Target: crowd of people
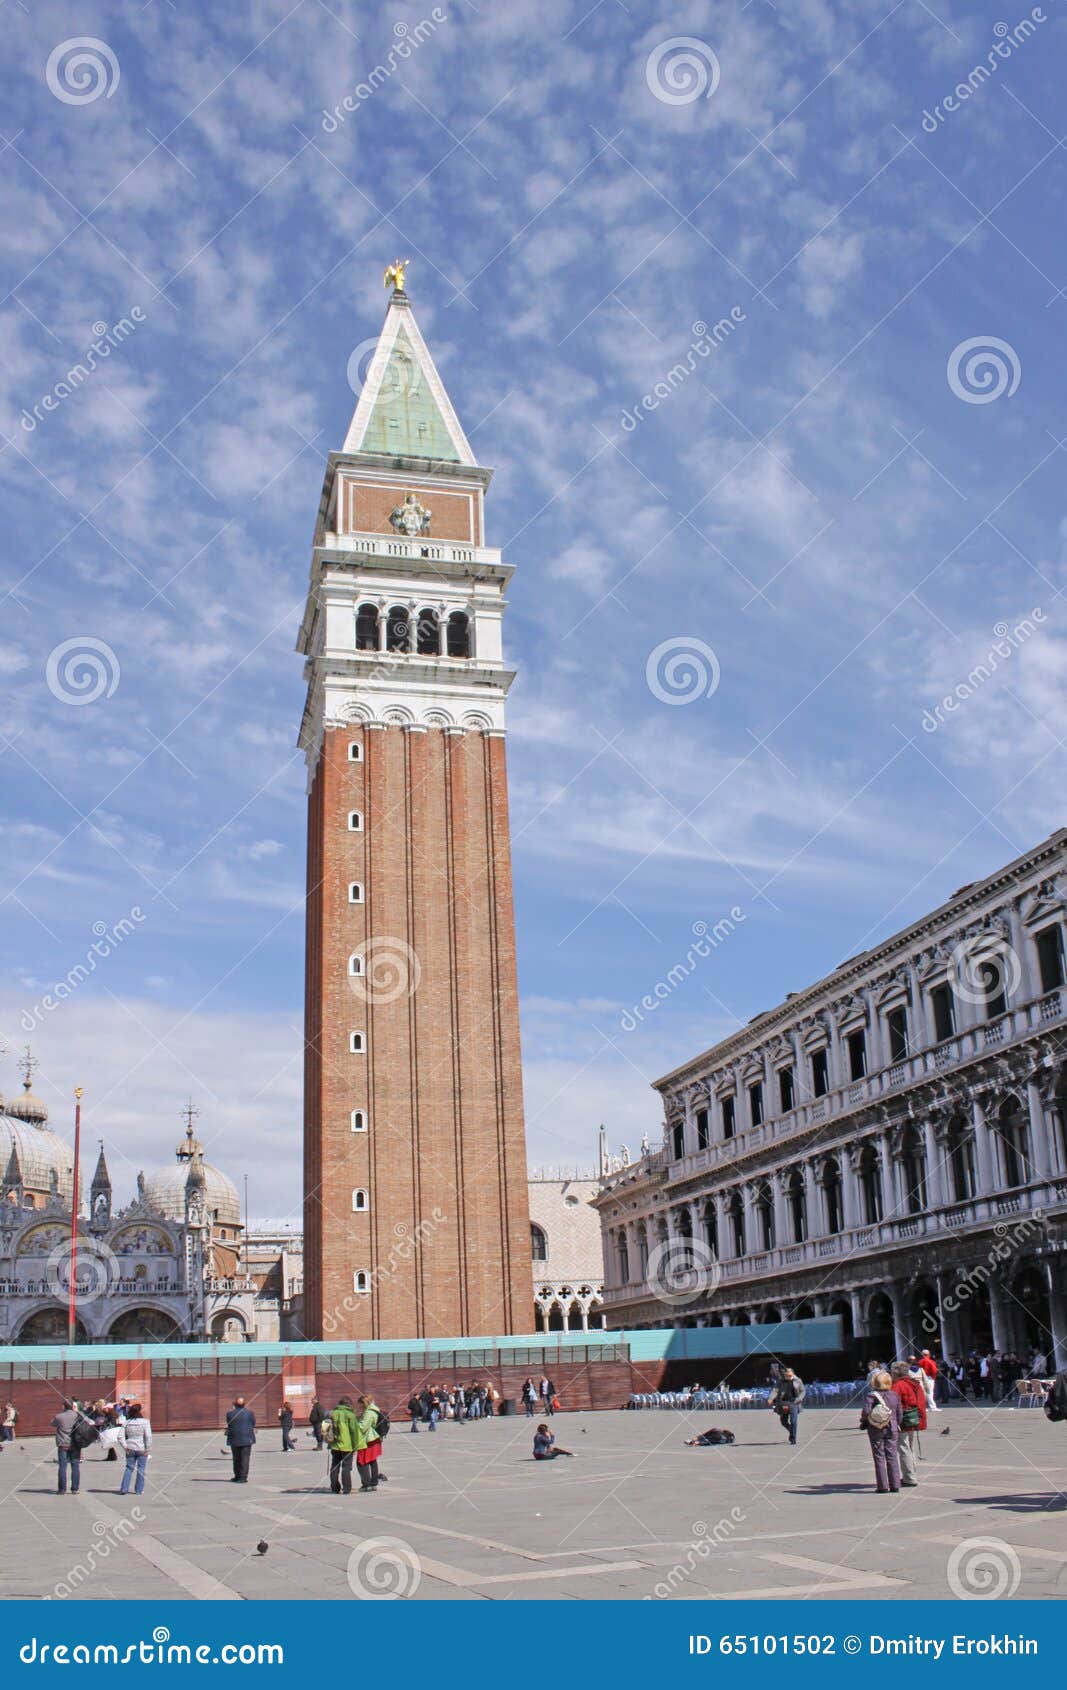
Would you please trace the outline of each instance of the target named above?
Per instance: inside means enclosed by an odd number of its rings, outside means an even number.
[[[927,1431],[930,1416],[944,1411],[939,1399],[948,1383],[965,1398],[1003,1400],[1021,1377],[1046,1382],[1045,1411],[1051,1420],[1067,1420],[1067,1372],[1048,1380],[1048,1357],[1038,1352],[1025,1365],[1019,1356],[993,1352],[939,1365],[929,1349],[889,1363],[870,1361],[863,1389],[859,1428],[867,1433],[878,1493],[890,1494],[918,1485],[922,1433]],[[59,1494],[78,1494],[84,1452],[98,1443],[107,1461],[126,1460],[118,1494],[143,1494],[152,1447],[152,1426],[140,1403],[121,1397],[82,1404],[68,1398],[52,1421],[57,1455]],[[315,1449],[329,1451],[328,1482],[332,1494],[352,1495],[355,1466],[361,1495],[375,1491],[388,1478],[380,1469],[383,1442],[390,1429],[390,1418],[366,1393],[355,1400],[343,1394],[329,1411],[315,1396],[307,1419]],[[441,1421],[475,1421],[498,1414],[501,1394],[489,1380],[469,1384],[427,1385],[412,1394],[407,1407],[412,1434],[423,1426],[434,1432]],[[796,1447],[807,1387],[794,1368],[773,1362],[767,1406],[777,1415],[790,1444]],[[226,1415],[225,1438],[233,1469],[231,1483],[247,1483],[256,1436],[256,1414],[239,1395]],[[520,1389],[525,1414],[532,1419],[538,1406],[549,1416],[561,1407],[552,1380],[527,1378]],[[537,1462],[574,1455],[560,1446],[544,1420],[536,1426],[532,1455]],[[277,1413],[284,1454],[296,1450],[294,1406],[286,1398]],[[14,1438],[18,1409],[9,1401],[0,1408],[0,1449]],[[691,1447],[734,1443],[733,1432],[715,1427],[685,1442]]]
[[[1004,1352],[993,1350],[979,1351],[973,1350],[965,1357],[945,1361],[942,1366],[942,1375],[954,1394],[973,1401],[1003,1401],[1013,1395],[1017,1380],[1024,1379],[1049,1380],[1049,1357],[1043,1351],[1035,1350],[1027,1357],[1015,1352]]]
[[[418,1433],[421,1424],[433,1432],[441,1421],[471,1421],[492,1418],[499,1412],[500,1393],[490,1381],[461,1385],[426,1385],[412,1395],[407,1405],[411,1432]]]

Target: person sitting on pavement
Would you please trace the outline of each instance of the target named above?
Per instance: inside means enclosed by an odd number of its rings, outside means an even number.
[[[533,1458],[538,1461],[555,1459],[560,1456],[571,1457],[575,1453],[557,1446],[554,1435],[549,1430],[547,1423],[542,1422],[538,1425],[535,1433],[533,1449]]]

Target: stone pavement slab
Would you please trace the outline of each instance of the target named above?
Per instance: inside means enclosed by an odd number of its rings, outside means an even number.
[[[685,1443],[710,1417],[662,1411],[559,1415],[553,1429],[575,1458],[534,1464],[531,1423],[523,1418],[439,1427],[412,1437],[399,1423],[385,1445],[386,1482],[373,1494],[334,1497],[325,1484],[326,1457],[306,1442],[286,1456],[266,1437],[253,1453],[250,1483],[236,1487],[217,1432],[157,1435],[144,1496],[117,1496],[121,1466],[89,1456],[79,1496],[57,1497],[54,1452],[42,1439],[8,1445],[0,1459],[0,1589],[4,1595],[72,1599],[344,1600],[403,1597],[427,1600],[872,1598],[883,1600],[949,1598],[989,1574],[1003,1596],[1057,1599],[1067,1594],[1067,1433],[1036,1411],[962,1408],[945,1413],[924,1439],[920,1486],[888,1497],[875,1493],[867,1441],[853,1409],[806,1411],[797,1448],[788,1447],[773,1416],[753,1410],[715,1415],[737,1434],[734,1446],[687,1449]]]

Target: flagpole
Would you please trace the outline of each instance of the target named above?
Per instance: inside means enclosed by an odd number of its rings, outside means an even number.
[[[73,1092],[76,1102],[75,1115],[72,1212],[68,1323],[68,1344],[72,1346],[76,1343],[76,1282],[79,1204],[80,1153],[81,1105],[83,1089],[79,1087]]]

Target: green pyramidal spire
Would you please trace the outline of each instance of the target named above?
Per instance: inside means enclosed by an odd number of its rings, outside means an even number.
[[[394,292],[378,344],[369,364],[360,396],[345,442],[344,450],[471,464],[476,461],[413,316],[405,293]]]

